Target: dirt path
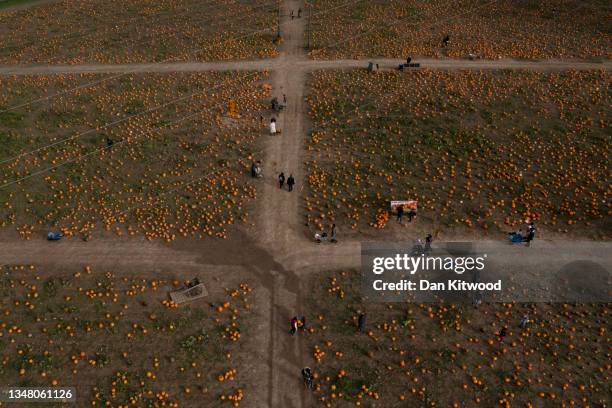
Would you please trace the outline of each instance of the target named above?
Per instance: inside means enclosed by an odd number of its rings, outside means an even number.
[[[264,70],[311,71],[319,69],[336,69],[365,68],[369,60],[378,63],[381,69],[396,69],[398,64],[405,61],[398,59],[369,58],[354,60],[308,60],[303,54],[296,58],[288,58],[288,54],[281,54],[279,58],[269,59],[238,61],[208,62],[158,63],[108,65],[104,64],[60,65],[0,65],[0,75],[35,75],[69,73],[124,73],[157,72],[161,73],[176,72],[196,72],[234,70]],[[532,61],[508,59],[494,60],[441,59],[421,58],[414,58],[415,62],[419,62],[422,68],[447,69],[524,69],[550,71],[573,69],[577,70],[610,69],[612,64],[609,60],[598,62],[579,60],[550,60]],[[288,24],[285,31],[289,32],[304,19],[295,19],[293,24]],[[287,48],[286,42],[280,49]]]
[[[0,240],[0,264],[31,264],[75,268],[90,264],[105,268],[122,267],[139,268],[144,270],[161,269],[170,267],[188,269],[208,265],[215,268],[231,266],[246,266],[260,270],[268,268],[276,271],[265,278],[272,279],[275,275],[289,271],[299,277],[308,275],[312,271],[356,268],[360,267],[360,241],[352,240],[342,241],[338,244],[316,244],[302,237],[292,236],[289,243],[291,248],[277,248],[273,245],[264,245],[274,250],[268,251],[252,243],[235,244],[237,240],[204,242],[187,247],[173,244],[169,245],[134,238],[126,239],[103,238],[85,242],[75,239],[68,239],[43,245],[40,241]],[[511,246],[500,240],[469,240],[483,251],[492,253],[517,264],[540,262],[544,264],[554,262],[569,262],[588,259],[612,268],[612,242],[607,242],[537,239],[531,247]],[[522,259],[511,259],[519,253]],[[235,252],[227,249],[232,247],[236,247]]]
[[[306,81],[306,74],[301,64],[306,60],[303,45],[304,18],[290,18],[292,10],[297,17],[297,10],[304,5],[298,0],[284,1],[281,12],[284,20],[280,53],[273,68],[271,80],[274,94],[281,100],[286,98],[287,106],[277,117],[277,128],[281,130],[280,135],[269,136],[266,145],[266,156],[263,166],[265,175],[262,200],[258,203],[259,207],[257,234],[261,236],[266,246],[274,248],[274,254],[285,254],[290,252],[294,243],[299,242],[298,208],[300,184],[293,192],[278,188],[277,175],[284,171],[286,179],[292,175],[298,182],[303,181],[300,154],[303,136],[305,132],[303,123],[305,116],[303,97]],[[274,286],[270,321],[266,324],[271,325],[271,367],[268,402],[270,407],[303,407],[311,405],[307,401],[311,396],[305,393],[300,380],[300,369],[305,366],[305,348],[302,335],[289,336],[289,319],[302,313],[302,283],[298,274],[292,268],[275,272]]]

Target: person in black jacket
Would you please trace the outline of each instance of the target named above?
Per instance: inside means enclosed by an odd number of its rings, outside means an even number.
[[[335,223],[333,223],[330,232],[330,242],[334,243],[337,242],[337,228]]]
[[[359,314],[358,323],[358,329],[360,332],[364,332],[365,330],[366,319],[366,315],[365,313],[361,313]]]
[[[532,242],[535,236],[535,226],[533,222],[531,222],[528,226],[527,234],[524,240],[526,242],[526,246],[530,246],[531,240]]]
[[[294,184],[295,186],[295,181],[292,175],[290,174],[289,178],[287,180],[288,190],[290,193],[293,189]]]
[[[281,172],[278,177],[279,187],[281,189],[283,188],[285,181],[285,177],[283,172]]]

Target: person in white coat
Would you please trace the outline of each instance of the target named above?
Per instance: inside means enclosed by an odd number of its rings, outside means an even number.
[[[270,134],[272,135],[276,134],[276,119],[272,118],[270,124]]]

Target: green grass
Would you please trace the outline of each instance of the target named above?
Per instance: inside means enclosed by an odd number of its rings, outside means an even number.
[[[24,141],[17,137],[12,137],[5,133],[0,131],[0,160],[8,158],[18,154],[22,149],[25,145]]]
[[[18,128],[21,123],[23,119],[23,115],[21,114],[9,111],[0,113],[0,125],[5,126],[11,128]]]

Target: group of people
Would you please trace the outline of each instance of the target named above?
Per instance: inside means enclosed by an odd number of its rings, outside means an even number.
[[[285,94],[283,94],[283,103],[279,102],[277,98],[273,98],[271,102],[271,106],[272,110],[281,110],[281,109],[286,107],[287,105],[287,98]],[[270,121],[270,134],[273,135],[280,133],[280,129],[277,129],[276,122],[276,118],[272,117]]]
[[[297,18],[301,18],[302,9],[300,8],[299,7],[297,14]],[[291,19],[293,20],[295,16],[294,11],[295,10],[291,10]]]
[[[303,316],[300,317],[294,316],[289,323],[291,327],[289,333],[293,335],[300,331],[304,332],[306,329],[306,318]],[[301,371],[302,377],[305,385],[308,389],[313,390],[314,386],[313,382],[314,378],[311,367],[304,367]]]
[[[284,173],[285,172],[281,172],[278,177],[279,189],[283,189],[286,181],[287,187],[289,192],[293,191],[293,188],[295,184],[295,180],[291,173],[287,179],[286,180]]]
[[[429,255],[432,250],[431,245],[433,241],[433,237],[432,234],[426,234],[424,245],[420,238],[415,241],[412,249],[411,256]]]
[[[329,234],[325,232],[316,232],[314,238],[316,243],[320,243],[325,240],[329,240],[330,242],[335,243],[337,242],[337,228],[335,223],[331,226]]]
[[[405,212],[404,207],[403,205],[399,205],[396,210],[397,212],[397,221],[400,225],[402,222],[402,220],[405,214],[407,214],[408,220],[410,223],[415,217],[416,219],[416,213],[417,215],[416,209],[412,208],[409,209],[407,213]]]
[[[279,102],[277,97],[274,97],[271,101],[271,109],[276,111],[285,108],[287,105],[287,98],[285,94],[283,94],[283,103]],[[271,122],[271,123],[275,123],[277,119],[273,118],[272,117]]]
[[[287,179],[282,171],[278,176],[279,189],[283,189],[286,182],[286,184],[289,192],[293,191],[295,180],[291,173]],[[254,178],[259,178],[263,177],[261,165],[261,161],[257,161],[252,163],[251,170],[251,176]],[[273,135],[281,132],[276,126],[276,119],[271,117],[270,124],[270,134]],[[275,109],[279,103],[276,97],[272,102],[272,109]],[[287,100],[286,96],[287,95],[283,94],[283,106],[286,106]],[[260,119],[263,120],[263,115]],[[301,9],[300,12],[301,15]]]
[[[530,243],[534,240],[535,236],[536,229],[533,220],[528,225],[526,232],[521,229],[515,232],[509,232],[508,234],[509,238],[512,243],[526,243],[526,246],[530,246]]]
[[[529,314],[525,314],[521,319],[518,326],[521,330],[525,328],[530,321],[530,319]],[[503,342],[508,333],[506,327],[502,327],[498,333],[498,338],[500,342]]]
[[[279,189],[283,189],[286,182],[289,193],[294,190],[295,180],[291,173],[288,178],[285,177],[284,172],[281,172],[278,177]],[[263,177],[263,173],[262,168],[261,161],[257,161],[252,163],[251,168],[251,177],[255,178],[259,178]]]

